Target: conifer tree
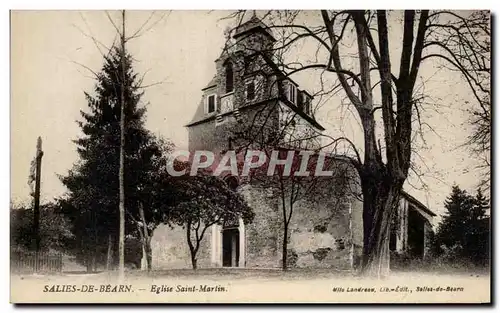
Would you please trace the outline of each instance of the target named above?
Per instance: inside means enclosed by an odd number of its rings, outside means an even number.
[[[487,211],[489,208],[489,200],[484,195],[480,187],[478,188],[477,193],[474,199],[474,204],[472,212],[471,211],[470,221],[466,230],[466,235],[465,250],[467,251],[467,255],[476,263],[483,263],[489,259],[489,238],[490,220],[487,216]]]
[[[486,212],[489,207],[489,202],[479,189],[475,197],[469,194],[457,186],[453,186],[451,194],[445,202],[446,214],[438,227],[435,240],[435,244],[438,251],[444,248],[452,252],[451,257],[466,259],[475,263],[483,263],[488,259],[489,253],[489,219],[486,215]]]
[[[105,58],[101,72],[97,74],[94,93],[85,93],[89,110],[81,110],[82,121],[77,121],[84,135],[75,141],[80,159],[62,180],[69,192],[63,200],[64,211],[72,222],[75,240],[72,244],[79,260],[87,265],[87,270],[95,270],[98,263],[103,264],[108,254],[108,246],[115,248],[119,233],[119,181],[120,131],[121,89],[124,85],[125,121],[125,186],[127,215],[133,217],[126,220],[126,233],[131,234],[137,231],[136,223],[139,219],[139,201],[146,199],[144,193],[150,180],[145,180],[162,164],[158,160],[165,152],[159,140],[144,127],[144,121],[146,109],[140,102],[142,95],[140,81],[132,68],[132,58],[126,52],[122,54],[121,47],[114,47]],[[142,206],[146,213],[146,218],[150,218],[152,200],[148,200]]]

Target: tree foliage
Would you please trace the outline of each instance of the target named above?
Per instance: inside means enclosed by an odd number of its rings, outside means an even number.
[[[434,240],[434,244],[438,254],[447,253],[449,257],[456,259],[462,258],[480,264],[486,264],[489,260],[489,241],[490,219],[486,212],[489,208],[488,200],[479,189],[475,196],[469,194],[457,186],[453,186],[451,193],[445,202],[446,214],[438,227]]]
[[[157,184],[156,176],[160,171],[165,154],[171,149],[172,145],[157,138],[144,127],[146,107],[141,104],[142,92],[140,88],[140,77],[132,70],[132,57],[126,53],[123,61],[120,49],[115,46],[105,58],[101,72],[96,74],[96,85],[93,93],[85,93],[89,111],[81,111],[83,120],[77,121],[84,135],[74,141],[80,158],[66,176],[62,176],[61,180],[68,190],[67,194],[61,201],[64,212],[71,222],[75,237],[73,248],[79,261],[95,268],[96,264],[103,264],[107,257],[110,244],[114,250],[118,239],[119,221],[118,215],[119,191],[118,173],[119,169],[121,89],[124,85],[125,109],[125,180],[126,206],[128,215],[135,218],[128,218],[126,222],[127,234],[137,234],[136,220],[140,220],[139,207],[144,206],[146,220],[159,222],[163,215],[160,211],[166,208],[158,197],[162,196],[161,190],[152,185]],[[125,81],[121,83],[121,77],[125,77]]]
[[[186,231],[186,239],[189,247],[193,269],[197,269],[197,255],[202,241],[208,229],[215,224],[222,224],[226,221],[237,221],[240,217],[245,224],[252,223],[254,216],[253,210],[248,205],[243,196],[231,187],[227,182],[220,178],[209,173],[200,172],[195,176],[189,176],[189,174],[178,177],[171,177],[171,186],[176,189],[172,193],[174,209],[171,218],[171,222],[184,227]]]
[[[73,236],[69,222],[65,216],[60,211],[58,206],[54,203],[50,203],[40,206],[40,251],[63,251],[68,240],[72,240]],[[20,205],[15,205],[11,204],[10,213],[10,231],[11,249],[29,250],[32,246],[33,234],[33,208]]]

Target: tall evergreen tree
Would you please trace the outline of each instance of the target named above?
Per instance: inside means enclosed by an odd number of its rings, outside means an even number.
[[[157,160],[162,157],[163,152],[158,140],[144,126],[146,108],[140,104],[142,95],[140,81],[132,68],[132,57],[126,53],[122,54],[119,47],[114,47],[105,58],[101,72],[97,74],[94,94],[84,93],[90,110],[80,112],[83,120],[77,121],[84,135],[75,141],[80,159],[69,173],[60,179],[69,191],[63,201],[64,211],[72,222],[75,240],[72,244],[79,260],[87,265],[88,270],[95,270],[97,263],[102,264],[109,255],[109,248],[115,248],[118,239],[119,223],[119,175],[120,124],[121,96],[121,89],[124,85],[125,121],[125,180],[126,206],[128,215],[138,217],[138,202],[144,198],[145,182],[143,178],[161,164]],[[126,233],[131,233],[137,230],[133,219],[127,219]]]
[[[466,235],[465,250],[470,259],[471,259],[476,263],[483,263],[489,259],[489,238],[490,220],[487,215],[487,211],[489,210],[489,200],[484,195],[480,187],[478,188],[477,193],[474,199],[474,205],[471,213],[470,220],[466,229]]]
[[[451,247],[457,244],[463,247],[464,241],[463,234],[464,234],[469,215],[473,207],[473,199],[466,191],[461,189],[456,185],[452,187],[452,193],[445,201],[445,207],[447,211],[438,227],[437,238],[438,241],[448,247]]]
[[[489,219],[486,215],[486,212],[489,207],[489,202],[479,189],[475,197],[469,194],[457,186],[453,186],[451,194],[445,202],[446,214],[438,227],[435,239],[435,244],[438,249],[443,246],[450,251],[454,251],[452,257],[469,259],[471,261],[477,263],[483,263],[488,259],[489,251]]]

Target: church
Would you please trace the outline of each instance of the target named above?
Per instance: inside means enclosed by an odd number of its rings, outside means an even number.
[[[352,269],[361,255],[363,241],[362,200],[357,175],[354,168],[346,161],[339,157],[328,165],[334,174],[329,177],[322,177],[317,186],[297,199],[292,205],[285,204],[287,211],[293,210],[288,222],[288,237],[283,239],[284,219],[283,202],[275,188],[262,187],[240,177],[228,177],[228,182],[243,195],[256,214],[252,223],[244,224],[241,218],[211,226],[201,243],[197,257],[198,268],[236,267],[241,268],[281,268],[283,240],[287,240],[288,268],[321,268]],[[249,144],[255,149],[262,149],[271,143],[282,148],[313,150],[321,149],[321,133],[326,129],[315,120],[311,94],[282,72],[273,60],[274,46],[276,41],[268,27],[255,16],[235,29],[219,57],[215,62],[216,74],[208,84],[202,88],[202,97],[192,119],[187,125],[190,151],[205,150],[219,154]],[[416,257],[423,257],[427,254],[428,235],[432,230],[432,220],[435,214],[411,195],[403,193],[391,230],[390,250],[400,253],[410,253]],[[161,225],[154,231],[151,243],[154,269],[192,268],[185,232],[182,228]]]

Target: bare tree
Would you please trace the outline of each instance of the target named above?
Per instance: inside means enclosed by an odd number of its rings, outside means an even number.
[[[114,25],[120,37],[120,47],[122,67],[121,74],[122,74],[121,81],[120,95],[121,101],[120,128],[120,156],[119,179],[119,216],[120,220],[119,235],[119,277],[123,280],[125,263],[124,259],[125,247],[125,191],[124,183],[125,143],[125,131],[126,127],[125,122],[125,107],[127,104],[125,103],[126,73],[125,68],[126,44],[129,40],[140,37],[144,27],[145,27],[153,15],[154,11],[149,17],[141,26],[138,30],[128,37],[126,36],[125,19],[126,17],[124,9],[121,13],[122,19],[122,25],[121,32],[110,17],[110,22]],[[143,250],[146,256],[147,268],[151,269],[151,263],[150,238],[145,217],[143,205],[139,203],[139,215],[143,230],[139,229],[143,245]],[[138,86],[142,88],[145,86]]]
[[[448,11],[407,11],[390,13],[391,22],[386,11],[324,11],[319,12],[267,11],[262,18],[278,38],[277,43],[268,51],[282,53],[272,58],[277,67],[274,72],[284,80],[294,74],[308,70],[322,70],[319,86],[323,87],[323,74],[337,80],[333,87],[322,90],[322,95],[329,95],[342,91],[361,124],[364,142],[362,146],[355,146],[348,137],[332,138],[335,143],[342,141],[353,153],[345,156],[356,169],[359,175],[363,197],[363,222],[364,242],[361,268],[364,274],[381,277],[387,275],[389,270],[389,236],[390,222],[399,201],[403,185],[407,179],[412,166],[413,142],[414,135],[423,125],[420,116],[421,105],[416,83],[422,79],[418,71],[428,61],[441,62],[463,74],[465,80],[475,92],[480,84],[477,77],[482,70],[489,72],[489,61],[480,57],[477,51],[489,51],[490,40],[487,13],[480,19],[470,16],[464,16]],[[302,43],[315,44],[316,54],[302,60],[289,61],[290,57],[283,53]],[[239,26],[244,20],[245,10],[231,14]],[[399,29],[403,32],[401,38],[389,35],[389,29]],[[448,48],[452,39],[457,48],[470,46],[467,52]],[[399,51],[399,60],[392,54],[395,46]],[[480,34],[468,33],[472,26]],[[484,92],[489,93],[489,87],[478,88]],[[457,32],[454,28],[454,23],[461,25]],[[453,36],[444,30],[454,30]],[[470,61],[479,66],[467,66]],[[480,103],[483,98],[477,97]],[[394,63],[400,65],[396,69]]]
[[[429,23],[428,27],[435,32],[436,40],[430,41],[425,45],[437,47],[448,54],[436,54],[435,56],[446,61],[445,65],[448,70],[462,74],[472,92],[475,103],[469,104],[471,108],[467,110],[470,115],[470,123],[473,129],[465,144],[479,159],[478,169],[482,172],[482,179],[479,186],[484,192],[490,188],[491,170],[490,158],[491,148],[491,71],[490,20],[488,12],[482,11],[476,11],[466,18],[452,12],[448,12],[453,18],[443,22],[436,18]]]
[[[120,55],[121,68],[115,71],[115,75],[120,83],[120,138],[119,161],[119,224],[118,247],[118,257],[119,263],[118,267],[119,275],[119,279],[123,279],[124,275],[125,261],[125,214],[127,211],[125,207],[125,189],[124,185],[125,175],[125,141],[127,125],[126,126],[125,109],[127,105],[125,93],[127,88],[131,88],[135,91],[163,83],[164,82],[157,82],[147,85],[143,84],[145,74],[140,78],[138,83],[131,86],[127,81],[127,63],[126,65],[127,54],[126,45],[130,40],[138,38],[150,30],[166,16],[163,13],[159,18],[152,22],[155,12],[153,11],[141,26],[134,32],[130,36],[126,36],[126,15],[125,10],[121,10],[121,27],[119,27],[108,12],[105,12],[109,21],[114,28],[119,39],[118,48]],[[143,244],[147,243],[146,247],[149,247],[150,238],[148,237],[147,226],[148,224],[145,219],[144,208],[140,204],[138,210],[139,217],[131,220],[137,225],[143,225],[145,229],[139,229]],[[115,48],[115,41],[109,48],[96,38],[89,29],[89,33],[85,33],[81,29],[77,27],[84,36],[91,38],[97,49],[104,58]],[[108,258],[107,263],[109,268],[111,263],[112,251],[111,236],[108,237]],[[98,74],[88,67],[78,62],[71,61],[93,74],[93,78],[98,78]],[[82,19],[88,28],[90,28],[82,13]],[[103,47],[107,49],[107,54],[102,51]],[[150,268],[150,262],[148,262],[148,268]],[[146,256],[151,254],[146,252]]]
[[[121,57],[121,64],[122,68],[121,70],[122,76],[120,82],[121,82],[120,95],[121,108],[120,113],[120,146],[119,179],[119,239],[118,243],[119,257],[119,278],[123,280],[125,263],[124,259],[125,247],[125,203],[124,180],[125,145],[125,74],[125,45],[126,41],[125,32],[125,10],[122,10],[122,29],[120,35]]]

